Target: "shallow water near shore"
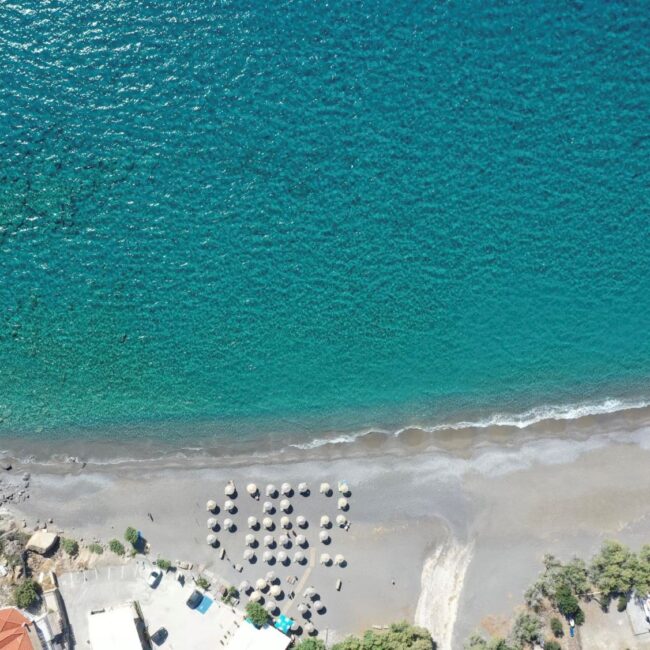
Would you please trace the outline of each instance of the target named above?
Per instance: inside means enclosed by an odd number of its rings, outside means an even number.
[[[134,441],[146,435],[180,443],[210,422],[214,438],[259,436],[260,446],[285,446],[274,434],[308,445],[323,432],[349,435],[371,427],[386,431],[478,420],[552,405],[598,403],[608,398],[646,397],[650,365],[650,221],[648,217],[649,23],[643,4],[579,3],[566,6],[356,2],[327,6],[308,2],[180,3],[84,5],[65,1],[4,6],[0,29],[0,74],[8,91],[0,122],[2,187],[0,197],[0,433],[37,440],[78,437]]]

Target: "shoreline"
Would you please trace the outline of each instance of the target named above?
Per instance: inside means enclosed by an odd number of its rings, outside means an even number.
[[[354,432],[322,432],[306,442],[300,440],[301,434],[271,434],[258,437],[215,437],[208,434],[209,425],[197,426],[195,438],[157,438],[150,433],[140,437],[143,430],[136,427],[130,429],[133,437],[122,437],[120,428],[103,430],[71,429],[67,436],[46,440],[28,436],[3,435],[0,454],[19,463],[47,466],[70,463],[115,466],[148,463],[164,466],[211,466],[216,461],[235,466],[243,461],[279,462],[390,455],[401,456],[424,452],[450,453],[466,457],[491,445],[512,448],[540,439],[568,439],[580,441],[596,437],[628,436],[650,425],[650,402],[640,399],[630,400],[606,399],[599,402],[538,407],[518,414],[497,413],[475,420],[461,420],[429,425],[410,425],[393,430],[371,427]]]

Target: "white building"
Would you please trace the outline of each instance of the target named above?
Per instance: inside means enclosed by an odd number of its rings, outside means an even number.
[[[92,611],[88,614],[88,627],[90,644],[93,650],[141,650],[145,647],[144,640],[144,623],[134,603],[133,602],[109,609]]]

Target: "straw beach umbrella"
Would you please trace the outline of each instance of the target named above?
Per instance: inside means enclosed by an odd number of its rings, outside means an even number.
[[[291,527],[291,523],[289,518],[285,516],[283,516],[280,521],[282,528],[288,529]]]
[[[249,546],[253,547],[256,541],[256,540],[255,536],[251,534],[247,534],[245,538],[245,543]]]
[[[224,521],[223,525],[224,529],[229,531],[233,529],[234,523],[231,518],[226,518]]]
[[[341,497],[340,499],[339,497],[337,504],[339,509],[344,511],[348,509],[349,505],[348,501],[345,497]]]
[[[297,608],[297,610],[301,613],[303,613],[307,612],[308,608],[307,607],[304,603],[300,603]]]
[[[262,599],[262,595],[259,590],[254,590],[249,596],[249,600],[253,602],[258,602]]]
[[[299,527],[304,528],[305,528],[307,524],[307,519],[303,516],[301,515],[296,518],[296,522]]]
[[[249,483],[246,488],[249,495],[253,497],[255,497],[258,493],[258,489],[255,483]]]
[[[268,562],[266,563],[271,563],[274,559],[273,553],[268,550],[263,553],[263,561]]]
[[[270,570],[265,575],[265,579],[269,585],[274,583],[276,579],[276,574],[274,571]]]
[[[296,544],[300,546],[305,546],[307,542],[306,538],[304,535],[300,534],[296,536]]]
[[[250,588],[250,583],[245,580],[240,583],[238,591],[239,590],[240,593],[246,594]]]
[[[324,608],[324,606],[322,602],[320,601],[316,601],[313,606],[314,610],[318,612],[321,612]]]
[[[229,497],[233,497],[236,493],[236,488],[234,482],[230,481],[229,481],[225,487],[224,491],[225,495]]]
[[[243,555],[243,559],[248,561],[252,561],[255,556],[255,554],[253,550],[249,548],[248,548],[244,550]]]
[[[320,493],[326,495],[326,496],[330,496],[331,492],[332,492],[330,484],[326,482],[322,482],[320,486]]]
[[[322,515],[320,519],[320,527],[323,528],[328,528],[331,526],[331,522],[330,518],[326,515]]]
[[[269,600],[265,605],[265,608],[267,612],[272,613],[277,609],[277,605],[273,600]]]
[[[346,517],[344,515],[340,514],[336,517],[336,522],[338,526],[343,527],[346,525],[347,521]]]
[[[305,598],[312,598],[316,595],[316,591],[314,587],[310,586],[304,590],[303,595]]]
[[[327,553],[322,553],[320,557],[320,563],[323,565],[328,565],[332,562],[330,555]]]
[[[247,521],[248,525],[249,528],[253,529],[257,527],[258,526],[258,522],[257,518],[253,516],[249,516]]]
[[[278,585],[272,585],[270,589],[270,594],[276,598],[281,595],[282,591],[281,587]]]
[[[303,552],[299,551],[297,551],[294,555],[294,563],[301,564],[305,561],[305,556]]]
[[[342,495],[347,496],[350,494],[350,489],[348,483],[345,481],[340,481],[338,485],[338,489],[339,491]]]
[[[305,482],[301,482],[298,486],[298,492],[303,495],[306,495],[309,491],[309,487],[307,483]]]
[[[265,491],[267,497],[275,498],[277,496],[278,492],[276,486],[272,484],[268,484]]]
[[[288,536],[286,534],[282,534],[279,538],[279,544],[282,546],[288,546],[290,541]]]
[[[263,520],[263,524],[265,528],[270,530],[274,528],[273,520],[269,517],[265,517]]]
[[[263,511],[266,513],[273,513],[275,509],[272,503],[268,501],[265,501],[263,505]]]
[[[316,630],[314,626],[311,622],[307,622],[309,623],[306,623],[305,628],[304,628],[308,635],[312,635],[314,634]]]
[[[216,518],[212,518],[212,517],[207,520],[207,527],[212,530],[214,530],[218,523]]]
[[[271,547],[274,543],[274,539],[272,535],[266,535],[263,540],[265,546],[267,547]]]
[[[289,512],[291,509],[291,504],[289,500],[287,499],[282,499],[280,503],[280,508],[285,512]]]
[[[335,564],[339,566],[343,566],[345,563],[345,559],[343,555],[341,554],[337,554],[334,559]]]
[[[233,501],[231,500],[227,500],[224,504],[224,509],[229,512],[231,512],[235,509],[235,505]]]
[[[286,496],[291,496],[293,490],[291,484],[287,482],[286,482],[282,484],[281,489],[281,493]]]
[[[212,534],[208,534],[206,538],[206,541],[209,546],[214,546],[216,543],[217,539],[216,535]]]
[[[277,556],[279,562],[283,564],[287,561],[287,553],[283,551],[279,551],[278,555]]]
[[[212,512],[214,513],[218,506],[216,501],[211,499],[207,501],[206,505],[206,509],[208,512]]]
[[[331,538],[327,531],[323,530],[319,532],[319,539],[322,543],[326,544],[330,542]]]

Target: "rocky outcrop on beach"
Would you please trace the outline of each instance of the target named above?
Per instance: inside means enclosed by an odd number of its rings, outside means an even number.
[[[31,477],[30,473],[26,472],[21,474],[16,473],[10,460],[4,458],[0,460],[0,466],[2,470],[0,473],[0,505],[15,503],[22,503],[29,498],[29,492]]]

